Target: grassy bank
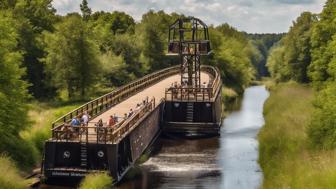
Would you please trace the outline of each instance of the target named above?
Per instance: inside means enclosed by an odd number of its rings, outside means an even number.
[[[7,157],[3,156],[0,156],[0,188],[5,189],[23,189],[27,188],[28,182],[24,180],[22,176],[20,174],[16,166],[12,161],[12,160]]]
[[[79,102],[61,104],[35,102],[30,104],[29,118],[31,122],[31,126],[26,130],[21,132],[20,134],[24,141],[23,145],[31,145],[31,154],[34,158],[35,164],[32,164],[28,167],[22,167],[21,162],[19,162],[15,165],[14,161],[6,157],[0,156],[0,186],[3,186],[5,188],[27,188],[29,182],[25,181],[23,183],[23,177],[27,176],[34,167],[40,166],[41,161],[42,157],[42,153],[45,140],[51,136],[51,132],[50,130],[52,121],[83,103]]]
[[[23,139],[28,143],[32,143],[34,147],[34,150],[37,154],[37,158],[36,162],[39,164],[41,157],[41,153],[42,153],[45,140],[51,136],[51,130],[50,132],[52,122],[66,113],[79,106],[83,102],[78,102],[63,104],[44,103],[40,102],[35,102],[30,104],[29,116],[32,126],[28,129],[20,133]]]
[[[79,188],[82,189],[111,189],[112,187],[113,179],[106,173],[94,173],[96,174],[91,174],[86,176],[81,183]]]
[[[307,128],[313,115],[313,92],[309,87],[293,83],[287,83],[278,85],[272,88],[270,97],[267,101],[264,107],[265,125],[258,135],[260,144],[259,157],[259,161],[264,173],[264,180],[261,188],[267,189],[282,188],[315,189],[327,189],[336,187],[336,150],[323,151],[312,149],[307,134]]]

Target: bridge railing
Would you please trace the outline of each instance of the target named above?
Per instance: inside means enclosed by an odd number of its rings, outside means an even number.
[[[163,79],[175,74],[179,73],[179,66],[175,66],[173,67],[167,68],[153,73],[132,82],[126,85],[122,86],[111,92],[89,102],[72,111],[61,117],[51,124],[53,129],[58,126],[63,125],[70,122],[72,118],[82,115],[86,111],[90,115],[92,119],[96,117],[109,109],[113,106],[121,102],[127,98],[131,96],[153,84]]]
[[[189,100],[200,101],[209,101],[214,97],[215,97],[218,92],[219,89],[220,91],[221,82],[221,78],[218,69],[214,67],[210,66],[203,66],[202,65],[201,70],[208,73],[213,77],[210,81],[208,85],[200,88],[183,86],[166,88],[165,93],[165,99],[168,100],[191,101]]]
[[[148,102],[135,112],[132,116],[117,123],[112,126],[102,125],[104,126],[99,126],[95,124],[97,126],[73,126],[66,124],[60,125],[52,129],[53,136],[51,140],[58,141],[63,141],[67,142],[71,141],[73,142],[102,143],[106,144],[107,143],[115,143],[120,140],[137,126],[137,123],[155,108],[155,100],[154,98]],[[90,121],[89,124],[93,124]]]

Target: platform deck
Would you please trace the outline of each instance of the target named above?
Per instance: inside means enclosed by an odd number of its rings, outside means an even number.
[[[181,75],[178,74],[171,76],[155,84],[136,94],[132,96],[124,101],[116,105],[107,111],[100,115],[90,121],[89,126],[94,126],[95,123],[100,119],[102,119],[105,125],[108,121],[110,116],[116,114],[117,118],[118,116],[120,121],[121,120],[123,119],[125,113],[129,113],[131,107],[134,111],[135,110],[137,103],[142,103],[143,100],[147,97],[150,99],[154,97],[156,101],[156,106],[158,105],[161,99],[165,97],[165,89],[170,87],[172,83],[176,82],[180,85],[180,76]],[[209,82],[211,78],[210,79],[211,76],[207,73],[202,71],[201,76],[201,82]]]

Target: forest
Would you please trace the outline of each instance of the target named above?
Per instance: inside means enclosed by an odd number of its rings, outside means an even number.
[[[336,0],[327,0],[321,13],[317,14],[309,12],[303,12],[293,23],[288,32],[270,50],[266,66],[272,79],[277,83],[270,86],[271,95],[264,107],[265,125],[258,137],[260,144],[259,161],[264,173],[264,182],[261,188],[334,188],[336,182],[335,163],[336,131],[335,127],[336,115],[336,89],[335,85],[336,63]]]
[[[30,172],[32,168],[38,166],[41,161],[44,141],[50,137],[50,124],[52,120],[82,103],[112,90],[135,79],[157,70],[178,64],[178,59],[166,55],[168,26],[178,18],[188,16],[175,13],[168,14],[163,11],[150,11],[144,14],[140,22],[135,21],[128,13],[118,11],[110,12],[99,11],[94,13],[86,0],[79,5],[81,12],[64,15],[58,15],[52,5],[52,0],[5,0],[0,2],[0,123],[0,151],[1,155],[0,160],[0,185],[10,188],[21,188],[25,184],[18,185],[12,181]],[[225,88],[237,94],[241,94],[245,88],[254,80],[269,75],[265,65],[269,50],[280,39],[283,34],[249,34],[242,32],[227,24],[217,26],[209,25],[213,53],[202,62],[216,66],[220,69]],[[13,171],[6,174],[9,169]],[[15,171],[17,166],[20,171]]]
[[[335,51],[336,37],[336,25],[335,21],[336,1],[330,0],[327,1],[321,14],[315,14],[308,12],[303,12],[293,23],[289,31],[276,46],[271,49],[268,59],[267,66],[272,78],[278,82],[294,81],[301,83],[309,84],[313,87],[317,94],[314,104],[315,110],[313,119],[308,130],[308,134],[311,139],[314,146],[323,149],[330,149],[336,147],[335,132],[335,122],[336,108],[334,104],[336,97],[335,79],[336,73],[336,56]]]

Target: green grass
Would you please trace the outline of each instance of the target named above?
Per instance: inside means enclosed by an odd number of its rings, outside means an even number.
[[[108,189],[112,188],[113,179],[106,173],[95,173],[86,176],[81,183],[79,188],[82,189]]]
[[[237,91],[232,88],[227,87],[223,87],[221,93],[222,91],[222,110],[224,110],[223,115],[225,117],[231,112],[239,109],[241,104],[242,94],[238,93]]]
[[[286,188],[297,189],[323,189],[336,188],[336,150],[324,151],[312,149],[307,135],[307,128],[313,115],[313,91],[307,86],[300,85],[295,83],[286,83],[272,87],[271,94],[264,107],[265,125],[260,132],[258,138],[260,143],[259,148],[259,161],[264,173],[264,180],[261,188],[268,189]]]
[[[37,165],[39,165],[41,160],[41,155],[43,151],[44,146],[44,142],[51,136],[51,126],[52,122],[66,113],[74,109],[82,104],[82,102],[78,102],[61,104],[45,103],[38,102],[34,102],[30,104],[29,116],[32,126],[26,130],[20,133],[21,136],[27,144],[33,145],[33,153],[37,154],[36,158]]]
[[[12,160],[7,157],[3,156],[0,156],[0,188],[5,189],[23,189],[27,188],[28,184],[19,173],[19,172]]]
[[[84,102],[60,103],[47,103],[35,102],[30,104],[29,119],[30,117],[31,125],[27,130],[21,132],[20,134],[24,141],[21,145],[29,146],[31,150],[27,156],[33,156],[36,164],[31,164],[28,166],[21,166],[22,162],[15,162],[4,156],[0,156],[0,188],[14,188],[12,189],[21,188],[27,188],[29,181],[25,181],[20,175],[19,172],[23,175],[28,175],[31,169],[35,167],[39,166],[42,159],[41,155],[43,151],[44,146],[44,142],[51,136],[51,123],[58,118],[73,109],[81,105]]]

